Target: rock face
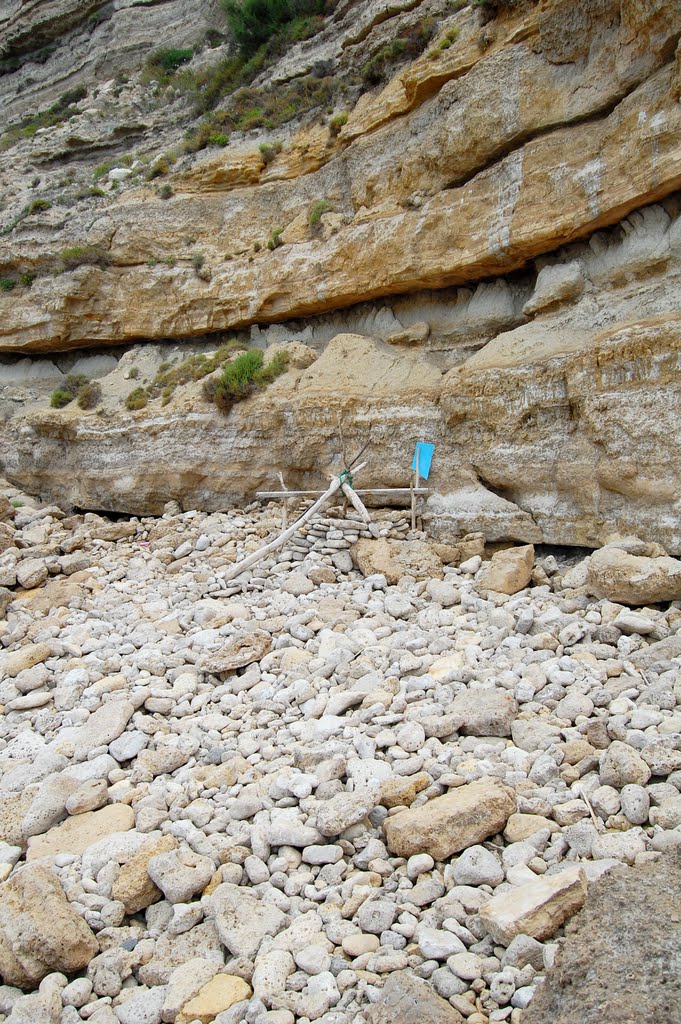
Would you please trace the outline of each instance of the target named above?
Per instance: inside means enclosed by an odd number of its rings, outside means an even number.
[[[543,1024],[549,1020],[558,1024],[598,1024],[602,1019],[604,994],[607,988],[608,1015],[614,1020],[635,1021],[643,1004],[653,1020],[674,1020],[681,998],[681,953],[678,942],[679,916],[671,894],[677,892],[681,878],[681,855],[677,849],[653,863],[611,873],[591,887],[586,905],[580,914],[566,926],[566,935],[555,967],[551,969],[523,1019],[525,1024]]]
[[[23,987],[33,987],[52,971],[75,972],[85,967],[98,951],[98,944],[91,930],[82,919],[71,907],[59,883],[49,870],[39,865],[30,865],[15,873],[12,878],[0,887],[0,971],[5,984]]]
[[[335,74],[353,73],[406,22],[413,26],[432,11],[449,37],[401,68],[382,88],[351,99],[346,122],[336,137],[321,123],[282,130],[283,151],[266,163],[255,141],[237,131],[227,150],[179,160],[168,202],[138,177],[103,196],[83,199],[66,222],[56,208],[60,195],[44,192],[55,208],[20,220],[0,241],[3,275],[40,270],[31,286],[0,293],[0,347],[5,353],[54,352],[94,345],[131,345],[143,338],[163,341],[156,366],[167,360],[171,344],[188,354],[188,337],[218,340],[221,331],[244,328],[258,346],[291,344],[291,371],[267,392],[222,416],[188,384],[164,407],[159,396],[132,416],[122,405],[126,374],[150,349],[105,356],[104,415],[47,408],[47,395],[64,377],[59,358],[2,364],[0,377],[9,381],[0,439],[4,471],[24,486],[79,507],[158,514],[171,498],[190,508],[240,503],[271,480],[274,465],[285,472],[288,486],[315,487],[338,454],[337,419],[358,451],[372,426],[372,458],[364,484],[405,486],[416,435],[437,445],[424,518],[442,543],[478,529],[489,539],[599,546],[614,529],[634,530],[680,554],[678,359],[679,207],[678,4],[612,0],[593,4],[554,1],[507,5],[488,27],[477,5],[446,12],[436,2],[379,14],[370,3],[339,10],[316,39],[303,41],[266,74],[273,83],[297,80],[319,63]],[[160,108],[140,83],[117,97],[108,81],[74,120],[21,141],[0,167],[10,193],[20,166],[25,188],[6,214],[7,228],[35,200],[35,161],[48,168],[102,146],[102,123],[109,125],[111,148],[121,147],[122,110],[134,137],[169,138],[186,107],[174,95]],[[122,68],[121,40],[127,31],[132,52],[161,31],[174,46],[195,10],[200,24],[213,28],[217,3],[174,0],[142,5],[124,2],[91,35],[107,74]],[[37,25],[53,40],[60,16],[70,32],[90,8],[61,1],[57,11],[13,10],[4,29],[21,55]],[[44,88],[49,66],[30,64],[3,78],[17,113]],[[102,249],[105,263],[55,274],[63,249],[75,245]],[[313,232],[308,219],[316,201],[329,206]],[[298,357],[301,344],[323,355],[313,365]],[[262,244],[278,224],[283,230],[276,250]],[[75,80],[93,65],[92,54],[76,62]],[[206,263],[202,277],[192,267],[196,255]],[[194,59],[209,67],[210,52]]]
[[[515,801],[510,790],[494,778],[475,782],[430,801],[422,807],[401,812],[385,820],[385,827],[388,848],[400,857],[427,852],[436,860],[443,860],[452,854],[475,844],[502,830],[515,808]]]

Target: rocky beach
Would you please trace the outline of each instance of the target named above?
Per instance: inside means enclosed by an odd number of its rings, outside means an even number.
[[[678,908],[664,879],[678,879],[681,842],[681,603],[658,588],[678,589],[681,564],[633,538],[619,538],[586,559],[538,554],[529,546],[486,552],[481,536],[471,535],[450,551],[411,529],[403,513],[376,510],[368,526],[339,507],[321,511],[292,545],[225,585],[224,570],[281,531],[281,509],[273,504],[210,514],[171,507],[159,518],[109,520],[93,514],[68,515],[5,486],[1,505],[0,823],[0,1013],[7,1024],[241,1024],[406,1024],[425,1019],[443,1024],[547,1021],[533,1012],[535,992],[547,1000],[562,943],[584,943],[578,911],[608,885],[626,884],[624,906],[601,896],[595,956],[613,957],[604,936],[616,916],[625,932],[629,904],[652,871],[659,910],[653,934],[678,966]],[[626,1011],[643,997],[657,1021],[674,1021],[679,976],[653,961],[627,965],[636,980]],[[551,1021],[571,1021],[569,990],[553,1007]]]

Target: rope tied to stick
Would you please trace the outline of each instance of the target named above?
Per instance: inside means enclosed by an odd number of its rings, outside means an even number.
[[[346,483],[352,488],[353,486],[353,477],[349,469],[344,469],[339,475],[339,482],[342,489],[343,484]]]

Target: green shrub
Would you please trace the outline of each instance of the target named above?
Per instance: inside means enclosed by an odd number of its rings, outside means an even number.
[[[162,84],[166,84],[183,64],[191,60],[194,51],[190,48],[169,48],[158,50],[151,54],[145,65],[145,76],[147,80],[155,78]]]
[[[84,410],[89,410],[94,408],[98,405],[101,398],[101,386],[96,382],[90,382],[82,387],[79,391],[77,399],[77,405]]]
[[[223,132],[213,132],[208,137],[208,144],[225,148],[229,143],[230,139],[229,135]]]
[[[167,183],[160,187],[159,192],[159,196],[162,200],[166,200],[172,197],[173,193],[173,188]]]
[[[333,116],[329,122],[329,131],[332,137],[337,137],[343,127],[348,121],[348,112],[344,112]]]
[[[52,393],[50,399],[50,406],[53,408],[61,409],[73,401],[74,396],[71,392],[58,387]]]
[[[88,385],[90,383],[88,377],[82,374],[68,374],[65,379],[64,385],[64,389],[70,392],[74,397],[78,395],[81,389]]]
[[[265,44],[286,25],[294,20],[322,14],[324,7],[324,0],[222,0],[229,25],[242,54],[247,57],[252,55]]]
[[[35,278],[35,274],[31,272],[22,272],[19,276],[20,283],[26,287],[30,287]]]
[[[249,350],[224,366],[220,375],[209,379],[204,384],[204,397],[226,413],[235,403],[249,397],[257,388],[266,386],[284,372],[288,365],[288,357],[286,352],[279,352],[267,365],[263,367],[263,353],[259,350]]]
[[[49,201],[42,199],[34,199],[29,205],[28,210],[29,214],[45,211],[50,209],[52,205]]]
[[[51,394],[50,405],[54,408],[62,408],[75,399],[78,399],[78,404],[81,408],[85,409],[94,407],[101,396],[101,390],[99,384],[90,382],[87,376],[80,374],[68,374],[61,385]],[[82,404],[83,400],[87,404]]]
[[[394,38],[388,43],[375,50],[362,69],[362,78],[364,85],[368,88],[381,84],[389,77],[395,64],[408,58],[413,59],[417,57],[425,50],[435,31],[435,22],[433,18],[427,17],[420,22],[403,31],[400,35]]]
[[[142,387],[138,387],[129,393],[125,400],[125,405],[128,410],[133,411],[143,409],[148,404],[148,398],[146,390]]]
[[[283,244],[281,237],[284,229],[282,228],[276,228],[273,232],[267,242],[267,248],[272,251]]]
[[[129,371],[127,375],[128,379],[137,380],[140,375],[140,371],[137,366],[133,366]]]
[[[19,508],[23,507],[25,503],[21,500],[17,499],[13,499],[10,503],[14,508]]]
[[[108,266],[111,261],[110,254],[98,246],[89,245],[87,246],[75,246],[69,247],[63,250],[60,257],[61,270],[66,270],[73,269],[82,265],[90,265],[104,267]]]
[[[0,278],[0,289],[7,292],[13,290],[16,285],[16,281],[11,278]]]
[[[279,141],[272,143],[264,143],[260,144],[259,149],[261,155],[264,163],[267,165],[274,161],[277,155],[281,153],[284,145]]]
[[[322,199],[315,202],[310,209],[308,215],[308,224],[311,231],[315,231],[318,230],[323,214],[330,209],[330,204],[326,199]]]

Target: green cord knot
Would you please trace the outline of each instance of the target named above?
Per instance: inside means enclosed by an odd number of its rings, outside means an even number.
[[[353,484],[353,479],[352,475],[349,470],[345,469],[339,474],[339,480],[342,489],[343,484],[346,483],[352,488]]]

